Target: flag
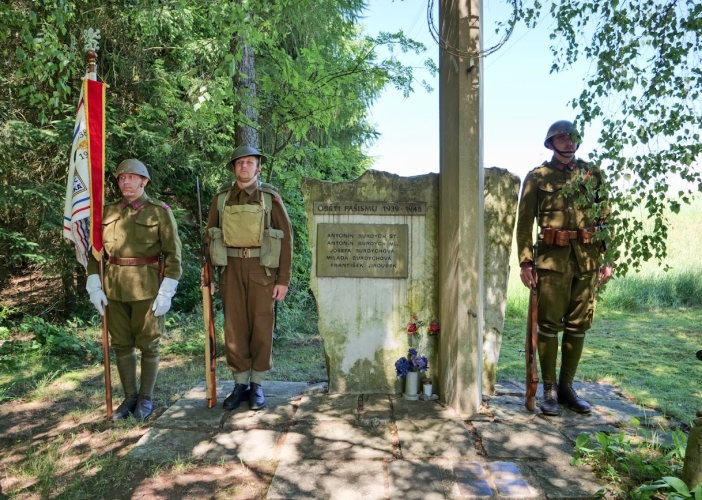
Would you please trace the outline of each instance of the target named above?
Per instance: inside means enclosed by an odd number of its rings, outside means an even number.
[[[103,249],[102,236],[102,212],[104,197],[105,106],[105,84],[96,81],[95,73],[88,73],[83,81],[77,109],[67,183],[63,230],[63,236],[74,243],[78,262],[87,268],[90,251],[99,260],[102,256]]]

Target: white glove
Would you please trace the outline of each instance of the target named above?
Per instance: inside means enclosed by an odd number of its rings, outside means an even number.
[[[104,308],[103,306],[108,304],[108,300],[103,291],[99,275],[97,274],[87,276],[86,289],[90,296],[90,300],[101,316],[104,316]]]
[[[159,317],[165,315],[171,307],[171,301],[176,292],[178,281],[170,278],[164,278],[160,286],[158,294],[154,302],[152,309],[154,312],[154,316]]]

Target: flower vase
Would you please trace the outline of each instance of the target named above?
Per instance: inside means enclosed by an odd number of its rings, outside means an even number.
[[[407,400],[418,400],[419,384],[419,373],[410,371],[406,374],[405,379],[405,391],[402,397]]]

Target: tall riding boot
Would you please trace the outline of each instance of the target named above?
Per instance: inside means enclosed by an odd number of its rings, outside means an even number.
[[[137,359],[135,349],[115,349],[116,359],[116,363],[121,384],[125,395],[125,399],[112,414],[111,420],[115,421],[128,418],[135,408],[137,401],[136,376],[136,367]]]
[[[578,396],[572,385],[577,368],[582,354],[584,343],[584,333],[570,333],[566,332],[563,336],[561,351],[562,355],[562,360],[558,388],[558,398],[562,404],[566,405],[570,409],[579,413],[588,413],[592,410],[589,404]]]
[[[142,420],[146,420],[151,414],[153,410],[153,393],[158,372],[159,361],[160,359],[158,353],[155,354],[142,352],[141,369],[141,382],[138,401],[134,413],[135,417]]]

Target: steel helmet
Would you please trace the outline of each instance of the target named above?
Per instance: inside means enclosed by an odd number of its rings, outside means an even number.
[[[247,145],[243,145],[236,148],[232,154],[230,162],[226,166],[231,169],[234,165],[234,162],[239,158],[247,156],[257,156],[260,160],[260,165],[264,164],[267,159],[265,155],[264,155],[255,148]]]
[[[552,124],[549,128],[544,142],[544,147],[548,148],[551,141],[551,138],[557,135],[566,133],[572,136],[575,143],[579,146],[581,141],[581,137],[575,128],[572,122],[565,120],[559,120]]]
[[[149,173],[146,167],[143,163],[136,159],[128,159],[121,162],[118,166],[116,170],[114,175],[117,180],[119,175],[129,173],[136,174],[151,180]]]

